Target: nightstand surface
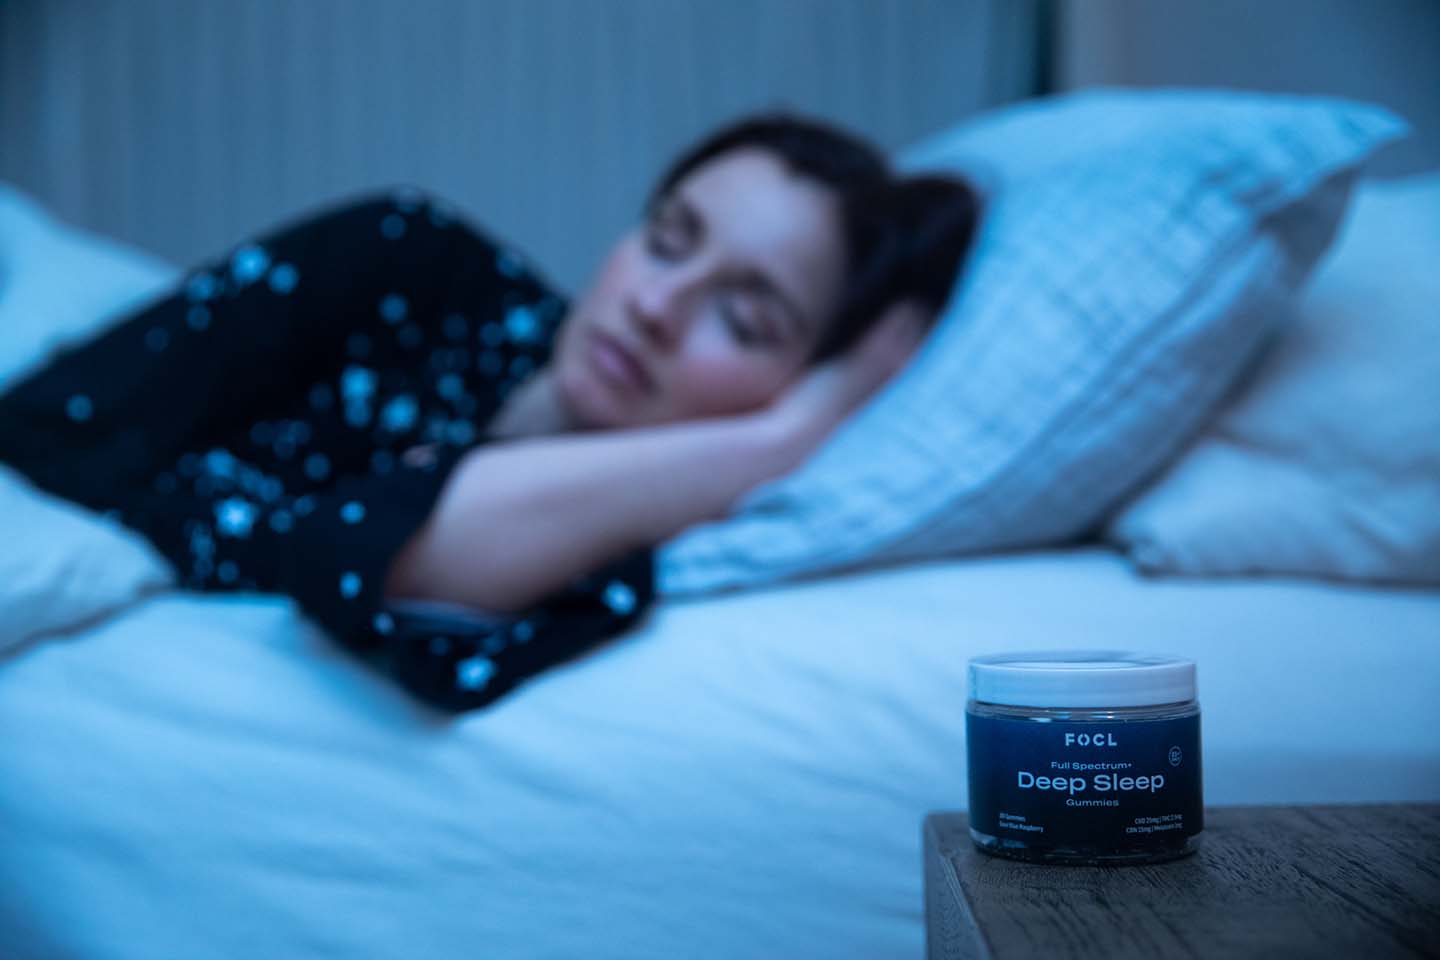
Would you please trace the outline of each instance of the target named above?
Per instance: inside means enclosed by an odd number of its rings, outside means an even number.
[[[1440,957],[1440,805],[1218,807],[1208,809],[1199,852],[1182,860],[1153,865],[1108,868],[1044,866],[990,857],[973,848],[965,813],[932,813],[923,822],[928,958],[992,958],[1265,957]]]

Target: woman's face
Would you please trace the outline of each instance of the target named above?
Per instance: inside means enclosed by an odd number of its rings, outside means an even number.
[[[620,239],[587,292],[574,304],[558,335],[553,371],[559,397],[570,415],[586,429],[635,426],[735,414],[764,407],[802,372],[839,300],[845,261],[840,215],[835,198],[820,183],[790,172],[778,158],[761,148],[744,148],[717,156],[694,170],[657,203],[644,222]]]

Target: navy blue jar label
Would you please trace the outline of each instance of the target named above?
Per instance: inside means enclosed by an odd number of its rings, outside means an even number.
[[[969,754],[970,826],[1003,842],[1014,841],[1039,847],[1103,851],[1170,846],[1201,832],[1203,825],[1199,715],[1155,720],[1107,721],[1032,720],[967,714],[967,747]]]

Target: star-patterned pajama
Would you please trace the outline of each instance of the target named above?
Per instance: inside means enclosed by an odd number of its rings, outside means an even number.
[[[512,389],[545,363],[566,305],[518,256],[419,191],[400,190],[327,210],[238,247],[226,258],[192,271],[177,289],[70,350],[0,396],[0,457],[44,489],[109,515],[146,536],[172,564],[185,588],[285,593],[339,641],[436,707],[458,711],[488,704],[531,676],[633,626],[653,600],[653,551],[641,550],[574,582],[524,613],[509,617],[387,601],[381,581],[396,552],[426,519],[450,471],[467,452],[490,441],[484,429]]]

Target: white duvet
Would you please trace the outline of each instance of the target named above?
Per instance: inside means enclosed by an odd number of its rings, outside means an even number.
[[[965,659],[982,651],[1103,645],[1192,655],[1199,663],[1208,802],[1440,801],[1440,595],[1279,582],[1143,582],[1112,554],[1093,550],[929,565],[660,608],[642,629],[539,679],[491,709],[452,721],[426,712],[337,650],[282,597],[157,595],[84,630],[33,645],[0,662],[0,955],[7,958],[310,957],[916,957],[923,948],[919,823],[928,810],[963,808]]]

